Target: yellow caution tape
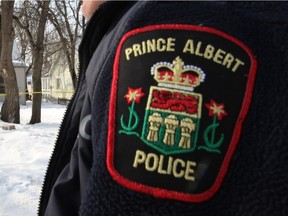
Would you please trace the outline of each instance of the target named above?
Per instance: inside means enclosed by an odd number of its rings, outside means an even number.
[[[35,94],[52,93],[73,93],[75,92],[71,90],[68,90],[64,91],[48,91],[34,92],[19,92],[19,95]],[[6,94],[0,94],[0,96],[6,96]]]

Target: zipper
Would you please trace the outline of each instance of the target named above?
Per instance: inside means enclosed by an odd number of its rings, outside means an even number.
[[[45,212],[44,206],[46,207],[47,206],[49,197],[52,187],[51,183],[53,179],[53,173],[55,172],[55,168],[57,163],[60,156],[63,151],[64,146],[61,146],[59,142],[65,133],[65,127],[67,127],[67,125],[63,123],[68,121],[70,116],[72,119],[71,115],[67,115],[71,112],[71,109],[79,93],[80,86],[82,85],[82,81],[81,84],[77,85],[76,89],[69,104],[68,104],[62,120],[60,128],[59,128],[56,140],[54,147],[52,151],[52,154],[48,163],[48,165],[44,176],[44,180],[40,194],[40,197],[38,205],[38,215],[44,215],[44,210]],[[80,69],[81,67],[79,63],[78,69],[78,73],[79,81],[83,76]]]

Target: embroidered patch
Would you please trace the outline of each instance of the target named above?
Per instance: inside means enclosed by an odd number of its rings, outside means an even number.
[[[241,128],[251,100],[256,68],[256,62],[251,51],[240,41],[220,31],[211,28],[189,25],[157,25],[134,30],[128,33],[122,38],[117,51],[114,67],[110,106],[108,136],[107,165],[111,176],[122,185],[130,189],[163,198],[174,199],[191,202],[199,202],[209,199],[219,188],[227,171],[229,163],[234,152],[240,136]]]

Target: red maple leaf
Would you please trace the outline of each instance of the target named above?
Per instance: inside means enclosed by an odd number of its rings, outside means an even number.
[[[128,86],[128,90],[127,94],[123,97],[127,100],[128,104],[131,104],[134,100],[136,103],[140,103],[141,96],[142,98],[145,94],[142,92],[142,88],[133,89],[129,87]]]
[[[220,120],[224,117],[222,116],[227,116],[227,112],[224,109],[224,104],[218,104],[213,100],[211,99],[209,104],[205,104],[206,108],[208,108],[209,112],[209,116],[213,116],[216,115],[218,120]]]

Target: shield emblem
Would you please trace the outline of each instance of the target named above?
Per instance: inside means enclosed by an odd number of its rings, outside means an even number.
[[[148,145],[156,149],[160,152],[166,155],[178,153],[190,152],[195,150],[198,137],[200,120],[201,118],[202,95],[187,91],[171,89],[167,88],[151,87],[147,103],[142,134],[142,140]]]
[[[212,28],[189,25],[156,25],[134,30],[125,34],[119,45],[114,63],[113,78],[110,101],[107,152],[107,167],[114,180],[128,189],[166,199],[175,199],[188,202],[199,202],[209,199],[219,190],[240,137],[242,125],[248,110],[252,95],[253,86],[256,73],[256,61],[250,49],[237,39],[223,32]]]

